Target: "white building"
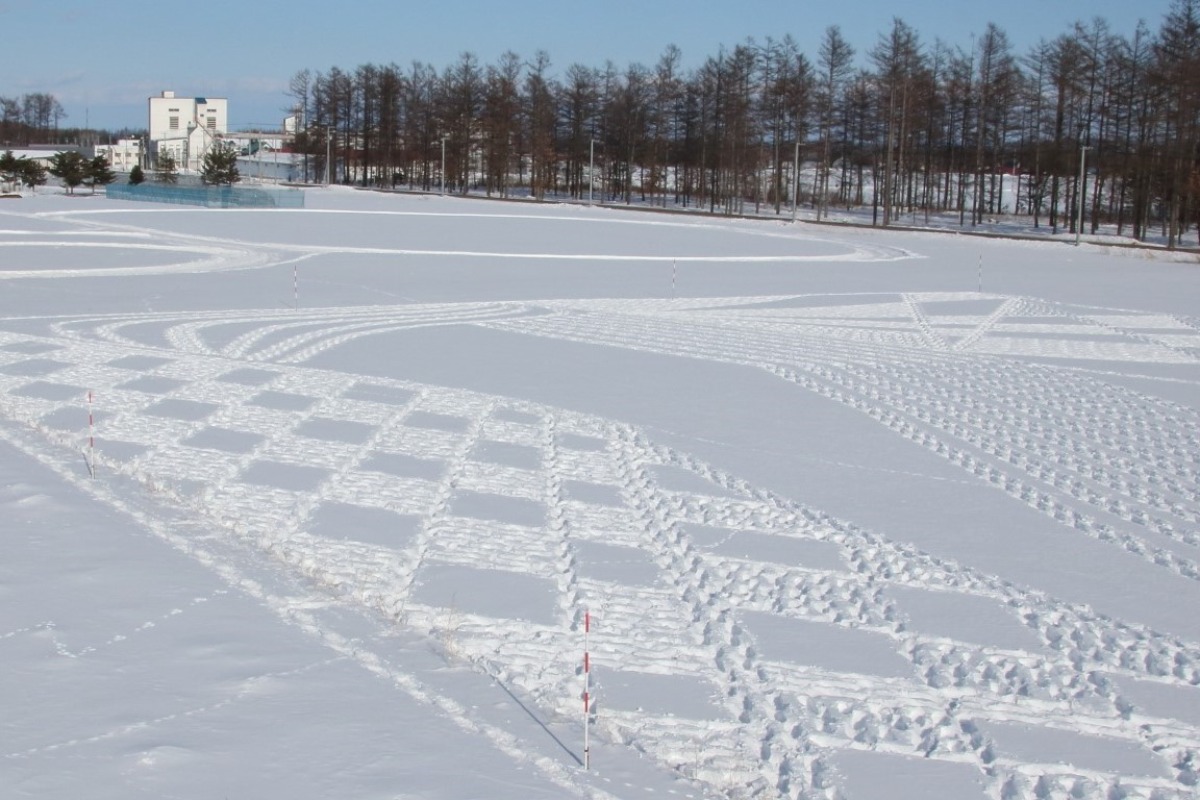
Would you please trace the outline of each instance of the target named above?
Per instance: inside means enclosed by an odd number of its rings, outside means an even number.
[[[299,181],[302,177],[299,163],[295,154],[262,148],[253,154],[239,156],[237,164],[242,181],[264,183],[286,183]]]
[[[117,143],[105,145],[97,145],[95,149],[96,155],[104,156],[112,169],[122,172],[132,171],[133,166],[141,164],[143,151],[141,139],[132,139],[119,139]]]
[[[228,132],[228,102],[225,98],[177,97],[173,91],[164,91],[160,96],[148,98],[150,150],[157,156],[164,153],[170,153],[180,169],[199,171],[202,167],[204,156],[222,136]]]

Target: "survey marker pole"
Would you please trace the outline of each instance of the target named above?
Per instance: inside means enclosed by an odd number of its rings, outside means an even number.
[[[590,739],[589,735],[590,723],[590,658],[588,648],[588,637],[590,630],[590,611],[585,609],[583,670],[584,684],[583,700],[584,712],[584,761],[583,765],[585,770],[590,769]]]
[[[94,421],[93,404],[93,393],[90,389],[87,394],[88,412],[88,428],[89,432],[88,441],[88,453],[87,458],[89,477],[95,479]]]

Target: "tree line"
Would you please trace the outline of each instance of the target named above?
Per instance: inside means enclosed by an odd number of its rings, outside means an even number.
[[[23,147],[35,142],[49,142],[57,138],[60,121],[67,116],[61,104],[52,94],[38,92],[25,94],[20,97],[8,97],[0,96],[0,143],[7,147]]]
[[[421,62],[297,71],[288,90],[302,121],[297,140],[308,176],[361,184],[511,194],[699,207],[718,213],[781,212],[795,204],[809,205],[820,219],[833,209],[869,206],[878,225],[953,212],[966,227],[1009,208],[1055,230],[1073,231],[1081,218],[1094,231],[1105,222],[1140,240],[1159,231],[1173,248],[1193,225],[1200,231],[1200,0],[1175,0],[1155,32],[1142,23],[1130,34],[1115,33],[1101,17],[1083,23],[1018,55],[1001,28],[992,24],[966,48],[923,40],[899,17],[862,59],[835,25],[825,30],[817,53],[810,57],[789,37],[739,43],[685,70],[680,50],[670,45],[653,65],[572,65],[555,75],[545,52],[528,61],[511,52],[486,65],[469,51],[442,69]]]
[[[34,144],[69,144],[81,146],[89,146],[103,139],[112,139],[141,134],[125,127],[118,131],[99,131],[89,128],[63,126],[61,122],[69,116],[58,99],[52,93],[34,92],[12,97],[0,96],[0,147],[7,149],[22,149]]]
[[[58,152],[53,155],[49,167],[43,166],[40,161],[26,157],[16,157],[10,149],[0,154],[0,184],[14,185],[21,184],[36,192],[36,187],[46,184],[48,174],[59,178],[70,194],[80,185],[88,185],[94,194],[96,185],[106,185],[116,180],[105,156],[86,157],[79,152],[71,150]]]

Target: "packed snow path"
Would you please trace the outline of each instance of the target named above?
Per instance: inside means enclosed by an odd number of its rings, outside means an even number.
[[[595,736],[631,747],[715,797],[876,797],[883,775],[893,796],[1190,798],[1200,769],[1200,627],[1192,619],[1200,593],[1200,422],[1195,407],[1141,390],[1189,380],[1161,372],[1197,365],[1200,326],[1191,318],[988,293],[915,291],[894,293],[418,302],[297,308],[16,315],[0,321],[0,413],[34,431],[5,437],[61,469],[81,471],[90,457],[87,397],[93,397],[96,483],[138,485],[152,493],[141,514],[190,520],[161,529],[177,546],[241,548],[267,554],[338,602],[370,609],[382,626],[424,634],[448,659],[464,661],[528,700],[555,736],[579,735],[583,612],[591,609]],[[909,456],[882,455],[869,468],[934,482],[1004,513],[1013,538],[985,547],[952,531],[889,530],[887,508],[853,514],[855,492],[834,512],[805,495],[738,473],[678,444],[679,432],[649,421],[585,412],[540,400],[541,392],[479,391],[387,373],[385,353],[428,328],[619,351],[755,372],[825,408],[840,408]],[[1018,569],[1014,549],[1042,543],[1047,554],[1080,553],[1083,572],[1118,569],[1154,597],[1177,596],[1179,608],[1148,608],[1137,597],[1107,596],[1102,574],[1040,583],[1037,564]],[[282,244],[253,245],[206,243],[233,252],[220,264],[245,270],[294,258]],[[573,782],[572,742],[541,768],[581,795],[594,790]],[[874,245],[847,249],[858,258],[904,257]],[[500,735],[500,745],[522,754],[529,740]],[[445,697],[434,704],[443,715],[464,713]]]

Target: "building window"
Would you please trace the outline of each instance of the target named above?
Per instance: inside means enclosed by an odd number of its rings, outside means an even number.
[[[179,116],[173,116],[169,118],[169,129],[174,130],[179,130]]]
[[[215,131],[217,126],[217,121],[215,117],[209,117],[207,120],[207,126],[210,131]]]

